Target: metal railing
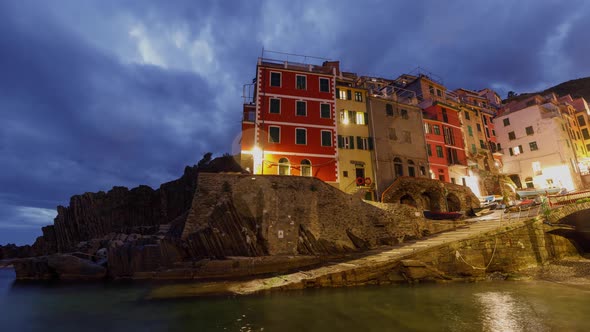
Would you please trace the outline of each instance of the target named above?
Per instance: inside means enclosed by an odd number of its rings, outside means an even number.
[[[546,195],[549,202],[549,206],[552,208],[553,207],[561,206],[569,204],[574,203],[579,199],[590,198],[590,190],[584,190],[586,191],[581,191],[570,193],[559,195],[561,194],[553,195]]]

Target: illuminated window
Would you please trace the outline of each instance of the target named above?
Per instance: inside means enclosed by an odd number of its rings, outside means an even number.
[[[427,134],[431,133],[431,128],[429,124],[425,123],[424,126],[425,133]]]
[[[337,89],[338,95],[337,97],[342,100],[346,100],[347,95],[346,90],[343,90]]]
[[[362,125],[366,125],[367,119],[367,113],[365,112],[356,112],[356,124]]]
[[[278,174],[281,175],[289,175],[290,173],[290,164],[288,159],[286,158],[281,158],[278,163]]]
[[[538,161],[534,161],[536,162],[532,162],[532,165],[533,173],[535,176],[542,175],[542,171],[540,162]]]
[[[312,175],[311,168],[311,163],[309,160],[305,159],[301,161],[300,170],[301,168],[301,175],[304,176],[310,176]]]
[[[349,124],[351,120],[349,117],[349,112],[347,110],[343,110],[341,111],[340,112],[340,122],[343,124]]]

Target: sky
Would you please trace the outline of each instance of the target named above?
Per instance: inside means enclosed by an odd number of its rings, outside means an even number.
[[[238,152],[242,106],[242,87],[254,78],[257,59],[266,50],[265,57],[276,57],[268,50],[316,56],[340,61],[342,70],[360,74],[392,78],[420,67],[439,77],[448,88],[494,89],[504,98],[508,91],[533,92],[572,79],[590,76],[590,2],[581,0],[464,1],[322,0],[301,1],[111,0],[68,0],[40,1],[0,0],[0,243],[30,244],[41,234],[40,227],[53,223],[57,205],[67,206],[72,195],[109,189],[116,185],[133,187],[144,183],[154,188],[181,175],[185,165],[194,165],[207,151],[218,155]]]

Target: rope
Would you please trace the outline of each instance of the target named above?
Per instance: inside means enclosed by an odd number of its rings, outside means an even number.
[[[486,270],[491,264],[495,254],[497,246],[497,237],[495,237],[495,243],[493,252],[489,262],[488,263],[485,267],[478,267],[471,264],[465,261],[465,260],[458,250],[456,252],[456,258],[459,259],[474,269],[479,270]]]

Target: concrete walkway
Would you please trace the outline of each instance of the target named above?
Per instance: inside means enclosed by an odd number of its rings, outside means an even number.
[[[279,289],[292,289],[305,288],[307,284],[318,285],[318,281],[327,276],[333,277],[358,273],[365,273],[380,266],[390,265],[417,253],[439,245],[465,240],[497,229],[522,225],[525,221],[537,217],[538,209],[534,209],[519,213],[505,213],[501,210],[497,210],[486,216],[466,219],[474,223],[459,228],[453,231],[436,234],[415,242],[401,244],[395,247],[382,248],[363,253],[362,257],[354,258],[346,261],[327,264],[314,269],[278,276],[239,282],[218,282],[163,286],[154,290],[147,298],[187,297],[225,293],[236,294],[250,294]]]

